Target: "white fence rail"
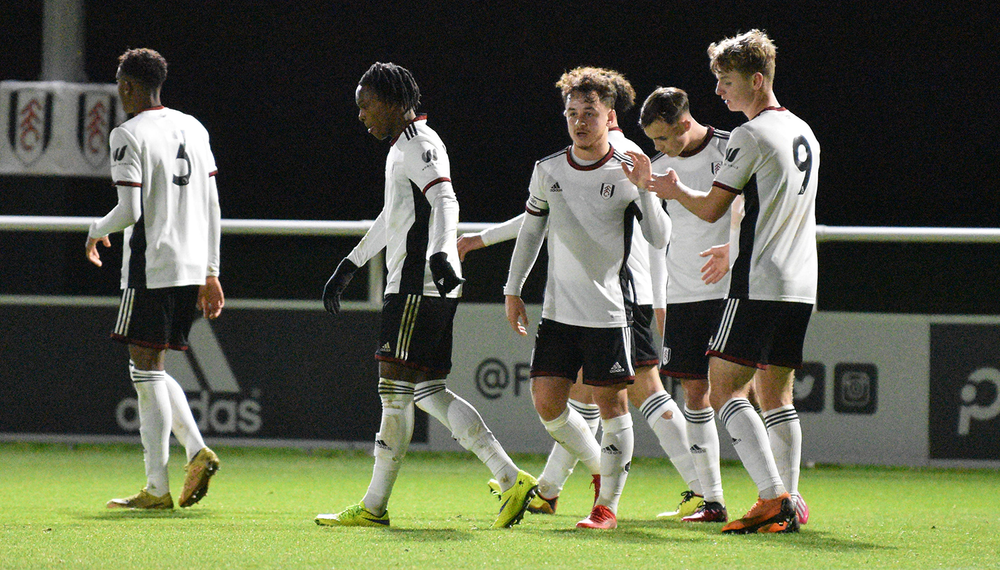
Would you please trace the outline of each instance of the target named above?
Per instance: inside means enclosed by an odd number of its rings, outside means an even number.
[[[818,242],[858,242],[945,243],[961,244],[978,243],[1000,243],[1000,229],[984,228],[881,227],[837,226],[817,225],[817,238]],[[372,220],[352,221],[228,219],[222,219],[222,233],[229,235],[329,236],[363,236],[372,224]],[[0,216],[0,231],[69,232],[85,232],[96,218],[81,217],[27,216]],[[369,278],[369,288],[366,306],[377,308],[381,306],[383,287],[381,276],[384,268],[384,260],[380,254],[368,264]],[[459,233],[480,231],[492,225],[488,223],[465,223],[458,224]]]

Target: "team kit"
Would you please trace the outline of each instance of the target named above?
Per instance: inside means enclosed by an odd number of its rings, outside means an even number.
[[[607,68],[577,67],[555,79],[571,144],[535,162],[522,214],[477,233],[457,234],[459,211],[447,148],[420,109],[420,89],[409,69],[377,61],[363,74],[354,91],[359,120],[373,138],[389,141],[382,212],[322,288],[324,309],[338,316],[343,293],[357,270],[384,250],[387,273],[376,354],[381,417],[374,444],[372,479],[360,502],[314,518],[323,527],[390,527],[389,500],[413,433],[415,406],[436,419],[492,472],[487,484],[500,501],[493,529],[520,524],[526,512],[554,515],[565,483],[579,462],[590,472],[594,496],[591,512],[575,525],[583,529],[614,530],[632,459],[634,440],[631,406],[639,410],[687,487],[677,507],[656,517],[696,524],[719,524],[722,534],[795,533],[808,522],[809,510],[799,490],[802,432],[791,394],[817,290],[816,201],[820,147],[809,125],[780,104],[774,91],[776,47],[764,31],[754,30],[712,43],[707,50],[718,97],[747,120],[730,133],[696,121],[684,89],[659,86],[641,103],[639,125],[657,151],[650,159],[617,123],[637,102],[635,90],[621,73]],[[85,256],[98,267],[110,233],[124,232],[120,308],[110,336],[128,347],[130,377],[136,390],[147,483],[137,494],[108,501],[110,509],[173,509],[167,470],[170,434],[183,444],[188,459],[178,505],[188,508],[203,499],[222,462],[203,440],[182,387],[164,368],[166,350],[186,350],[194,318],[217,319],[225,304],[219,269],[221,223],[215,163],[207,132],[197,119],[160,103],[168,62],[154,50],[143,48],[121,54],[116,77],[121,104],[131,118],[110,133],[111,174],[118,193],[118,205],[89,228]],[[532,404],[553,444],[544,469],[535,476],[514,463],[473,405],[448,388],[455,316],[464,283],[461,262],[474,251],[513,239],[504,307],[512,335],[527,336],[529,321],[521,290],[543,247],[547,255],[545,290],[530,365]],[[739,519],[727,512],[720,469],[718,419],[759,492],[756,504]],[[685,400],[679,404],[664,387],[665,379],[681,385]]]

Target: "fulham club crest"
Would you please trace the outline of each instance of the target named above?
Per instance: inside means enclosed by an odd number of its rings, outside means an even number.
[[[610,199],[614,195],[615,185],[610,183],[604,183],[601,187],[600,193],[602,197],[606,200]]]
[[[10,115],[8,125],[8,139],[14,154],[23,165],[31,165],[43,155],[49,145],[52,135],[53,95],[43,90],[30,88],[13,91],[10,95]]]
[[[79,94],[78,102],[77,125],[77,145],[81,154],[87,162],[96,168],[107,164],[108,152],[108,141],[116,113],[116,98],[109,93],[94,91]]]

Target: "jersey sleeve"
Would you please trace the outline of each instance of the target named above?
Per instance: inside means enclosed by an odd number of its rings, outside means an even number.
[[[137,140],[126,128],[118,127],[113,130],[109,138],[111,167],[111,174],[113,182],[116,186],[142,187],[141,151]]]
[[[485,247],[501,242],[516,239],[519,230],[526,214],[522,213],[508,220],[494,225],[480,232],[480,236]]]
[[[535,216],[547,216],[549,208],[547,198],[547,190],[544,181],[545,175],[536,163],[529,186],[529,197],[526,206],[526,210],[527,214]]]
[[[414,184],[426,195],[431,188],[443,182],[450,182],[450,162],[444,146],[424,136],[419,136],[408,142],[404,154],[404,167],[407,178]]]
[[[722,164],[713,184],[736,194],[741,194],[744,187],[757,170],[761,155],[759,144],[748,128],[738,127],[731,134]]]

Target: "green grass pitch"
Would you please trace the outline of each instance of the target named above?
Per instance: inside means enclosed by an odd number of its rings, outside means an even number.
[[[564,490],[556,516],[529,515],[514,529],[489,530],[499,504],[487,490],[488,470],[470,454],[411,453],[406,460],[390,503],[391,529],[343,529],[316,526],[312,518],[318,513],[335,512],[363,497],[373,462],[364,452],[219,447],[222,467],[201,504],[164,513],[106,510],[105,501],[137,492],[144,484],[141,448],[131,445],[76,445],[0,443],[0,568],[670,568],[808,569],[817,568],[996,568],[1000,563],[1000,473],[994,470],[901,469],[823,466],[803,471],[800,487],[811,508],[811,519],[798,535],[723,536],[719,526],[656,521],[656,513],[674,508],[685,486],[665,459],[635,459],[622,500],[617,531],[576,530],[575,523],[587,514],[592,498],[588,475],[578,468]],[[757,498],[752,483],[740,465],[724,464],[723,475],[730,516],[741,516]],[[183,451],[172,448],[171,480],[175,501],[183,479]],[[538,474],[546,458],[539,455],[514,455],[521,467]]]

